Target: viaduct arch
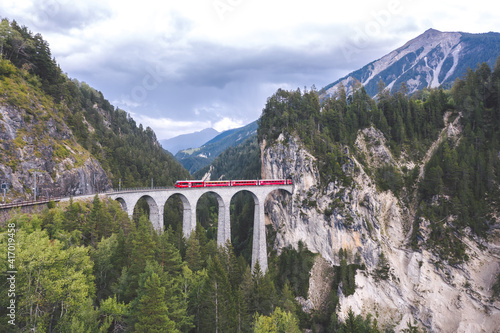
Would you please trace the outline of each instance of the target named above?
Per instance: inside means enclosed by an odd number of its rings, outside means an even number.
[[[170,197],[174,195],[178,195],[183,203],[183,232],[186,239],[196,227],[196,205],[201,196],[206,193],[214,193],[217,199],[219,207],[217,237],[217,242],[219,246],[224,245],[226,241],[231,239],[230,220],[230,203],[233,196],[238,192],[245,191],[250,192],[255,202],[254,215],[254,222],[252,252],[252,270],[258,260],[263,271],[267,271],[267,256],[265,226],[265,217],[264,206],[267,196],[272,192],[278,190],[282,190],[292,195],[292,185],[269,185],[267,186],[247,186],[188,188],[174,188],[157,190],[151,189],[118,192],[107,194],[107,196],[119,202],[124,210],[132,217],[134,209],[139,199],[144,198],[149,206],[150,214],[149,218],[157,232],[163,232],[163,214],[165,204]]]

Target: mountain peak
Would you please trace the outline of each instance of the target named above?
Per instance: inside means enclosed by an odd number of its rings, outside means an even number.
[[[424,88],[433,88],[441,86],[448,87],[453,83],[455,79],[462,76],[468,68],[475,68],[480,62],[486,62],[491,68],[495,65],[497,57],[500,56],[500,34],[471,34],[459,32],[443,32],[430,28],[420,35],[406,43],[401,47],[397,49],[325,87],[325,95],[334,96],[341,83],[345,88],[347,94],[351,94],[357,82],[361,82],[368,94],[373,97],[378,93],[378,83],[382,80],[389,91],[398,91],[402,83],[406,84],[408,93],[413,93]]]
[[[427,35],[431,34],[442,33],[442,32],[433,28],[429,28],[429,29],[425,31],[422,35]]]

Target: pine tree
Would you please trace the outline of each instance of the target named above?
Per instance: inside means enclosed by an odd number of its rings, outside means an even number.
[[[204,261],[202,257],[202,253],[198,238],[196,236],[193,232],[188,239],[186,245],[186,257],[185,259],[188,266],[194,272],[198,271],[204,267]]]
[[[156,252],[156,258],[165,271],[172,276],[180,276],[182,272],[183,262],[179,250],[171,243],[169,239],[171,238],[169,234],[173,231],[169,228],[168,230],[158,237],[157,245],[155,250]]]
[[[156,246],[152,236],[153,231],[150,223],[146,216],[142,215],[138,222],[137,229],[130,235],[132,246],[130,257],[130,267],[127,272],[128,276],[126,280],[128,284],[123,292],[121,301],[131,301],[136,295],[137,289],[138,287],[139,275],[143,272],[147,262],[152,262],[154,259],[154,250]]]
[[[255,314],[255,312],[266,315],[270,315],[274,308],[276,300],[276,291],[273,283],[269,274],[263,274],[260,267],[260,264],[257,262],[254,267],[252,278],[252,296],[251,303],[249,307],[250,312]]]
[[[209,262],[207,272],[207,278],[205,282],[205,286],[203,292],[203,304],[204,309],[201,314],[201,326],[208,332],[233,332],[237,331],[238,324],[237,311],[235,304],[233,293],[228,276],[228,273],[218,256],[214,256]]]
[[[388,262],[384,254],[384,252],[381,252],[378,263],[377,268],[375,272],[375,278],[378,280],[385,280],[389,278],[389,273],[390,267]]]
[[[282,307],[284,311],[289,312],[295,314],[297,310],[297,306],[295,302],[295,298],[291,290],[289,282],[287,280],[281,292],[280,302],[280,306]]]
[[[255,333],[268,333],[272,332],[281,333],[299,333],[300,331],[297,318],[290,312],[281,310],[281,308],[277,307],[270,316],[258,315],[255,316],[254,330],[252,331]]]
[[[119,269],[116,269],[113,263],[117,259],[118,238],[116,234],[112,234],[112,236],[108,238],[104,238],[97,244],[96,249],[91,249],[91,256],[94,262],[94,275],[96,279],[96,295],[98,300],[104,299],[109,297],[112,295],[111,288],[111,284],[117,280],[120,273]]]
[[[147,280],[139,295],[140,296],[135,314],[137,321],[134,326],[135,331],[148,333],[153,332],[170,332],[174,333],[179,332],[175,327],[175,323],[167,317],[168,309],[164,299],[165,293],[165,288],[161,286],[160,279],[156,273],[153,273]]]
[[[100,235],[99,229],[102,228],[102,219],[103,221],[102,212],[102,205],[100,200],[97,194],[96,194],[93,201],[92,206],[91,212],[88,219],[89,223],[90,243],[94,246],[96,245],[99,239],[99,233]]]

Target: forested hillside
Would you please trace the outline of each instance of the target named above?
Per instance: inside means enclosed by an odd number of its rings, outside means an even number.
[[[121,178],[123,187],[150,186],[152,177],[156,186],[172,185],[176,180],[188,178],[190,174],[170,155],[162,150],[152,129],[139,125],[124,111],[114,107],[105,98],[102,93],[81,82],[67,77],[52,57],[48,43],[38,34],[34,34],[25,27],[21,27],[14,21],[3,19],[0,26],[1,60],[1,70],[0,74],[2,95],[0,99],[1,104],[10,108],[11,112],[16,112],[39,128],[43,132],[46,125],[44,116],[59,120],[64,128],[69,128],[77,144],[91,154],[99,163],[105,171],[113,187],[117,187]],[[22,140],[33,145],[32,133],[23,133],[21,129],[14,140]],[[68,149],[55,147],[54,152],[64,157],[69,154]],[[36,95],[40,99],[39,103],[30,102],[30,96]],[[11,156],[11,164],[20,163],[14,160],[20,156]],[[44,156],[49,165],[51,156]],[[41,173],[50,172],[41,169]]]

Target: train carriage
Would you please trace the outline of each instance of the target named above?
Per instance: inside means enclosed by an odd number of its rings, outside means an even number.
[[[232,186],[257,186],[259,181],[257,180],[236,180],[231,182],[232,184]]]
[[[249,180],[215,181],[203,181],[199,180],[187,181],[178,181],[175,183],[175,187],[180,188],[188,188],[211,187],[217,187],[240,186],[258,186],[281,185],[292,185],[292,179],[277,179],[275,180]]]
[[[222,187],[231,186],[231,181],[206,181],[208,182],[203,182],[205,183],[205,187]]]

